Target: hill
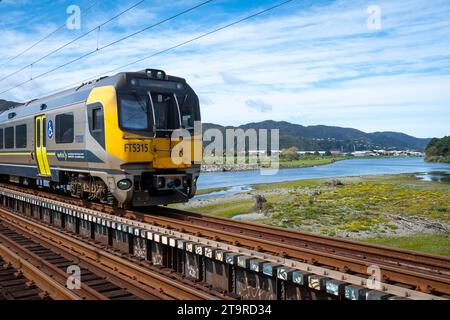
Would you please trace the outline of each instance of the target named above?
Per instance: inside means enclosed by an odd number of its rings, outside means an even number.
[[[0,112],[1,112],[14,106],[19,105],[19,103],[14,102],[0,99]]]
[[[431,139],[426,139],[418,138],[397,132],[382,132],[366,133],[356,129],[322,125],[306,126],[298,125],[283,121],[279,122],[270,120],[261,122],[245,124],[238,127],[225,127],[220,125],[208,123],[203,123],[203,130],[214,128],[221,130],[223,132],[227,129],[233,129],[240,128],[245,130],[250,128],[259,129],[280,129],[280,149],[294,146],[302,150],[318,151],[319,150],[341,150],[345,152],[357,150],[371,150],[376,149],[395,150],[412,150],[423,151]]]

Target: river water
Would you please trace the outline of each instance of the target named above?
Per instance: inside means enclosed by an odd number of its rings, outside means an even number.
[[[438,181],[446,182],[446,178],[450,177],[450,164],[425,162],[423,158],[415,157],[401,157],[397,158],[376,158],[352,159],[340,161],[327,165],[312,167],[301,168],[281,169],[274,175],[261,175],[261,171],[220,172],[202,173],[198,181],[198,189],[219,188],[228,188],[226,190],[196,197],[197,199],[218,196],[228,195],[247,191],[254,184],[270,183],[315,178],[321,178],[365,175],[384,174],[419,173],[418,178],[426,180],[436,180],[436,177],[444,177],[444,179],[439,178]]]

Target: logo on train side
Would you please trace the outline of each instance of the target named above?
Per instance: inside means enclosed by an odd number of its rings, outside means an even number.
[[[48,138],[51,139],[52,139],[54,131],[53,127],[53,123],[52,120],[49,120],[47,126],[47,130]]]
[[[66,151],[58,151],[57,153],[56,151],[56,156],[58,160],[63,161],[67,161],[68,157],[68,155]]]

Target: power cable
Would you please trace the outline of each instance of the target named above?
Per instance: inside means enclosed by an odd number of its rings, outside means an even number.
[[[68,46],[85,37],[95,31],[99,30],[101,27],[118,18],[127,12],[131,10],[139,5],[146,0],[141,0],[136,3],[104,22],[72,40],[57,48],[46,54],[40,58],[25,66],[1,78],[0,77],[0,82],[1,82],[22,71],[26,69],[31,67],[37,63]]]
[[[105,72],[103,72],[100,74],[89,78],[88,80],[101,76],[107,73],[118,71],[118,70],[129,66],[143,61],[170,51],[203,38],[221,31],[256,17],[273,10],[285,5],[296,0],[287,0],[285,1],[250,15],[238,20],[195,37],[160,51],[154,53],[150,55]],[[74,62],[79,60],[85,56],[83,56],[78,58],[37,76],[33,79],[28,80],[4,91],[0,92],[2,94],[21,86],[38,78],[46,75],[54,71]],[[77,81],[74,85],[81,83]]]
[[[19,53],[15,56],[4,62],[0,64],[0,68],[1,67],[13,61],[32,49],[41,43],[49,38],[60,30],[64,28],[66,25],[66,23],[64,23],[48,34],[30,46]],[[89,11],[100,2],[100,0],[96,0],[91,6],[86,9],[87,13]]]

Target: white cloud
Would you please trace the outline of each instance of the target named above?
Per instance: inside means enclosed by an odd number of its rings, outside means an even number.
[[[272,106],[269,104],[259,99],[255,100],[252,100],[250,99],[245,102],[246,106],[259,112],[264,113],[270,111],[272,111]]]
[[[382,10],[382,30],[375,32],[366,29],[368,1],[337,1],[327,5],[316,5],[310,8],[292,4],[283,14],[278,12],[223,31],[168,53],[127,68],[127,70],[137,70],[149,67],[161,68],[172,74],[186,78],[199,94],[203,107],[203,120],[228,125],[269,119],[290,121],[295,118],[305,124],[319,124],[338,125],[372,131],[402,131],[418,136],[449,135],[450,111],[450,40],[450,22],[446,13],[450,8],[448,1],[407,1],[380,1],[376,2]],[[189,39],[237,17],[223,13],[216,25],[202,21],[182,20],[151,30],[43,78],[10,92],[2,98],[15,99],[32,98],[88,78]],[[135,20],[126,16],[117,24],[101,31],[101,45],[106,44],[138,28],[160,19],[164,14],[152,16],[147,7],[133,9],[138,13]],[[97,36],[93,34],[33,67],[33,75],[38,74],[96,48]],[[13,30],[1,31],[3,58],[12,56],[45,33],[46,28],[40,25],[33,34]],[[65,32],[54,37],[37,50],[26,55],[24,59],[29,61],[73,38],[77,35]],[[31,76],[28,70],[0,84],[0,89],[7,88]],[[248,105],[249,101],[264,103],[271,107],[256,113]],[[0,75],[13,71],[24,64],[22,59],[0,71]],[[119,34],[116,27],[128,29]],[[91,22],[100,23],[103,18]]]

